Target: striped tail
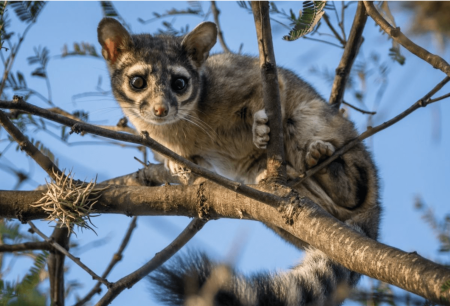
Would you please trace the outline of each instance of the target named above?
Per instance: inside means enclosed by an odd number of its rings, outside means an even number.
[[[273,306],[300,305],[328,306],[341,304],[348,295],[350,289],[355,286],[360,277],[358,273],[353,272],[332,261],[321,251],[310,248],[305,251],[306,255],[304,261],[293,269],[280,273],[259,273],[249,276],[242,276],[231,269],[213,262],[203,253],[193,253],[175,258],[168,264],[161,267],[148,276],[155,293],[158,300],[167,305],[186,305],[190,306],[217,305],[269,305]]]

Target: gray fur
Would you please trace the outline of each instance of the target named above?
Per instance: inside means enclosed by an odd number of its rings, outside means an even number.
[[[201,24],[185,37],[138,35],[130,35],[115,19],[105,18],[99,23],[99,41],[110,72],[113,92],[124,112],[139,131],[147,131],[151,137],[178,154],[231,179],[248,184],[255,184],[264,177],[266,160],[265,146],[270,136],[266,121],[257,112],[263,110],[261,77],[258,58],[234,54],[216,54],[209,57],[209,51],[215,43],[217,32],[214,24],[207,22]],[[304,263],[285,273],[271,276],[260,274],[247,278],[232,273],[232,281],[222,286],[214,301],[218,305],[319,305],[338,304],[343,298],[336,295],[340,286],[354,286],[359,276],[328,259],[323,253],[310,247],[304,242],[281,229],[267,225],[285,240],[300,248],[307,248]],[[289,70],[278,68],[278,73],[283,120],[285,149],[289,177],[293,178],[314,165],[357,136],[353,124],[331,106],[309,85]],[[307,196],[337,218],[351,225],[373,239],[378,238],[379,210],[377,173],[370,156],[362,142],[333,162],[323,171],[308,179],[297,189],[301,195]],[[197,296],[214,265],[201,254],[185,260],[178,260],[177,272],[163,267],[151,279],[163,291],[162,300],[170,304],[183,304],[187,295]],[[159,157],[173,174],[189,178],[189,172],[163,157]],[[188,292],[183,289],[183,278],[191,274],[199,275],[196,289]],[[137,90],[130,85],[135,75],[144,79],[147,87]],[[187,86],[175,91],[174,81],[180,79],[187,80]]]

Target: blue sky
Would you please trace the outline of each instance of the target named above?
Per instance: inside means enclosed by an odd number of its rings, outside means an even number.
[[[446,194],[450,181],[450,128],[448,120],[450,113],[450,101],[444,100],[417,111],[392,127],[376,135],[367,141],[379,170],[384,211],[381,227],[381,241],[406,251],[417,251],[426,258],[436,258],[437,244],[432,232],[413,208],[414,198],[420,195],[439,217],[450,212]],[[33,56],[33,48],[40,46],[48,48],[52,57],[48,66],[53,102],[59,107],[69,112],[82,109],[88,111],[90,123],[115,125],[123,115],[111,95],[100,97],[95,96],[73,99],[74,95],[95,90],[101,76],[101,88],[109,90],[109,79],[103,59],[84,57],[58,57],[66,43],[71,51],[73,43],[87,42],[99,49],[95,30],[103,15],[98,2],[49,2],[24,41],[12,70],[22,72],[27,78],[28,86],[46,95],[47,91],[44,80],[29,75],[36,67],[27,65],[27,57]],[[402,49],[407,64],[401,66],[388,58],[390,43],[369,18],[360,55],[356,63],[370,65],[373,74],[368,78],[365,105],[359,104],[351,91],[347,92],[345,100],[360,107],[378,111],[371,124],[377,125],[397,115],[423,96],[444,78],[444,74]],[[210,221],[205,227],[187,246],[192,249],[203,249],[216,258],[225,260],[233,246],[239,245],[240,254],[237,267],[247,273],[263,269],[282,270],[296,264],[301,256],[300,252],[289,246],[259,223],[250,221],[230,220]],[[136,171],[140,166],[132,157],[141,155],[133,148],[122,148],[88,136],[71,135],[68,141],[74,145],[68,146],[47,133],[29,130],[28,136],[42,141],[58,157],[60,168],[73,169],[77,178],[91,180],[97,175],[101,180]],[[312,68],[333,72],[341,57],[342,49],[304,39],[293,42],[280,40],[288,31],[276,24],[273,29],[274,45],[277,64],[292,70],[309,82],[328,100],[331,84],[325,77],[312,72]],[[124,258],[107,279],[114,281],[135,269],[168,244],[190,221],[184,217],[140,217],[131,242],[124,254]],[[131,219],[125,216],[104,215],[94,219],[98,236],[87,230],[72,238],[82,245],[107,236],[105,244],[78,254],[87,265],[100,275],[117,248]],[[258,50],[252,15],[233,2],[217,2],[221,12],[220,19],[226,42],[231,50],[237,51],[243,43],[243,53],[257,55]],[[150,19],[153,12],[162,13],[173,7],[181,9],[189,6],[183,2],[114,2],[115,8],[130,25],[134,33],[154,32],[161,27],[161,20],[144,25],[138,22],[136,18]],[[44,182],[45,173],[25,157],[23,153],[10,149],[0,159],[0,164],[13,165],[17,169],[32,170],[34,183],[22,185],[22,190],[29,190]],[[135,305],[151,300],[146,283],[142,282],[122,293],[111,305]],[[390,72],[384,94],[380,100],[375,97],[381,83],[371,59],[377,53],[381,61],[386,63]],[[81,297],[95,284],[87,274],[72,263],[68,263],[71,267],[66,280],[76,279],[85,286],[77,292]],[[448,59],[450,52],[437,49],[431,36],[414,37],[414,41]],[[179,16],[173,23],[178,30],[188,24],[191,30],[204,18]],[[0,188],[8,190],[16,184],[14,176],[0,168]],[[366,127],[368,117],[350,109],[349,114],[361,133]],[[406,30],[409,16],[394,7],[397,24]],[[24,27],[10,10],[13,31],[20,34]],[[279,8],[292,8],[295,13],[302,7],[298,2],[279,2]],[[356,5],[351,5],[344,26],[348,33]],[[46,222],[35,222],[41,230],[50,233],[52,229]],[[33,96],[29,101],[43,107],[49,106]],[[446,86],[438,95],[450,92],[450,86]],[[221,52],[220,44],[216,44],[212,52]],[[208,10],[209,2],[201,2],[204,10]],[[10,273],[8,277],[14,280],[18,274]],[[4,148],[6,142],[0,142],[0,151]],[[175,17],[166,17],[164,21],[172,21]],[[7,137],[2,130],[0,139]],[[72,294],[69,305],[75,300]],[[17,267],[13,272],[22,273]]]

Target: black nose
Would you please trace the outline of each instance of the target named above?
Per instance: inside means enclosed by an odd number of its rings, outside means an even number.
[[[168,111],[166,107],[162,105],[158,105],[153,107],[153,112],[155,116],[160,117],[165,117],[168,113]]]

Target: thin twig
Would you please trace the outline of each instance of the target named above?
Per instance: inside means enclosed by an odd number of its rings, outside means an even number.
[[[7,80],[9,74],[14,62],[16,56],[24,39],[30,28],[34,25],[35,21],[35,20],[31,23],[30,23],[24,31],[18,42],[13,49],[12,47],[11,49],[11,53],[7,60],[6,61],[5,68],[0,86],[0,96],[3,92],[3,90]]]
[[[169,259],[185,245],[199,231],[200,231],[207,221],[195,217],[177,238],[171,242],[168,246],[158,253],[147,263],[137,270],[114,283],[103,297],[96,305],[97,306],[107,305],[125,289],[130,288],[140,280],[154,270],[160,266]]]
[[[331,23],[329,19],[329,16],[325,13],[323,16],[323,18],[328,26],[335,36],[335,38],[339,40],[340,44],[341,43],[343,47],[344,45],[345,47],[346,43],[339,34],[336,30]]]
[[[302,183],[307,177],[311,177],[319,171],[323,169],[340,156],[365,139],[387,128],[401,120],[419,108],[424,107],[431,103],[430,98],[446,84],[450,81],[450,77],[446,77],[421,99],[416,102],[406,110],[395,117],[375,127],[370,127],[356,138],[352,140],[346,144],[338,150],[331,156],[319,164],[302,174],[299,179],[293,181],[288,184],[294,188]]]
[[[251,5],[254,17],[256,30],[257,34],[261,74],[263,93],[263,99],[266,113],[268,117],[268,122],[270,129],[270,140],[267,146],[267,178],[269,182],[272,181],[283,184],[286,182],[286,165],[285,161],[283,129],[278,77],[273,47],[272,36],[270,24],[269,3],[253,1]]]
[[[376,113],[377,112],[366,111],[355,106],[345,101],[342,101],[342,104],[344,104],[364,114],[375,115]]]
[[[136,226],[137,217],[135,216],[130,223],[127,231],[117,252],[113,256],[108,266],[102,275],[102,278],[106,278],[113,268],[122,258],[122,254],[127,245],[130,240],[131,235]],[[75,304],[74,306],[81,306],[88,302],[95,294],[99,294],[101,291],[101,282],[97,282],[97,283],[86,296]]]
[[[221,30],[220,24],[219,21],[219,16],[220,12],[217,8],[216,3],[215,1],[211,1],[211,7],[214,18],[215,23],[217,27],[218,33],[218,38],[222,48],[225,53],[231,53],[231,52],[225,43],[222,31]]]
[[[101,282],[107,286],[109,288],[111,284],[107,280],[100,277],[96,274],[90,269],[81,262],[79,258],[77,258],[67,251],[67,250],[57,243],[52,239],[48,237],[44,234],[30,221],[27,222],[33,230],[35,232],[46,241],[59,251],[68,257],[84,270],[89,274],[96,280]]]
[[[425,49],[414,43],[401,32],[399,27],[394,28],[381,16],[371,1],[364,1],[367,12],[374,21],[394,40],[400,44],[412,53],[432,65],[434,68],[439,69],[444,72],[448,76],[450,76],[450,65],[443,59],[439,56],[429,52]]]
[[[337,47],[342,49],[343,47],[340,45],[335,44],[327,41],[314,38],[313,38],[306,36],[301,37],[304,39],[311,40],[324,43]]]
[[[336,75],[333,84],[330,96],[329,103],[333,105],[338,109],[343,101],[346,84],[355,59],[358,54],[360,46],[362,42],[362,34],[367,20],[367,16],[364,5],[363,3],[359,2],[350,33],[349,38],[347,42],[340,62],[336,70]]]
[[[434,99],[429,100],[428,103],[429,104],[439,101],[448,97],[450,97],[450,93],[447,94]]]

